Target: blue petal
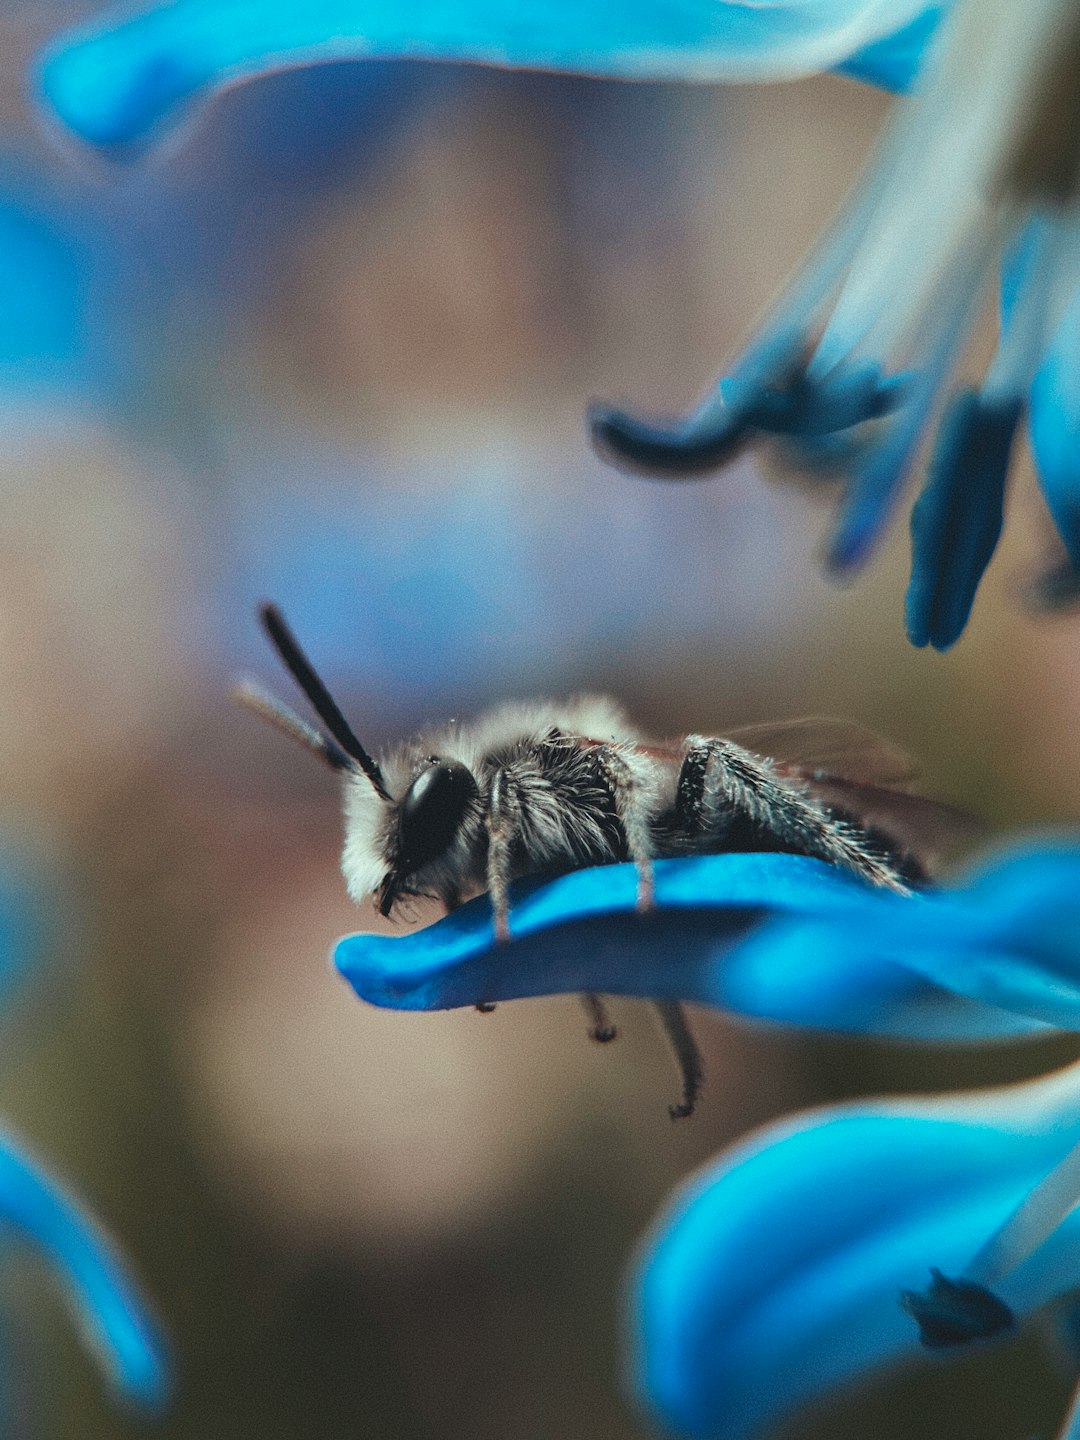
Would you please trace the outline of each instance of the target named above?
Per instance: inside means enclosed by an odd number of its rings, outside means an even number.
[[[1074,568],[1080,568],[1080,359],[1080,291],[1068,305],[1045,359],[1035,376],[1030,393],[1030,435],[1038,474],[1047,504]]]
[[[245,77],[289,66],[334,60],[411,57],[590,72],[613,76],[662,79],[762,79],[821,71],[901,28],[925,9],[925,0],[797,0],[759,7],[734,0],[638,0],[617,6],[602,0],[573,4],[542,0],[532,5],[501,6],[489,0],[427,0],[407,6],[357,4],[357,0],[232,0],[177,0],[146,12],[95,24],[63,40],[45,59],[41,75],[43,97],[65,124],[90,143],[108,146],[136,144],[179,117],[190,101]]]
[[[633,1291],[634,1381],[647,1406],[678,1434],[745,1440],[828,1389],[920,1351],[916,1326],[898,1305],[899,1291],[925,1289],[931,1266],[959,1276],[986,1239],[1080,1138],[1076,1107],[1077,1075],[1069,1073],[1033,1084],[978,1096],[841,1106],[773,1127],[699,1175],[662,1217],[644,1252]],[[1038,1291],[1003,1286],[1002,1296],[1019,1314],[1077,1283],[1077,1255]],[[1071,1115],[1061,1118],[1062,1095],[1072,1097]]]
[[[906,606],[907,631],[912,644],[946,650],[956,642],[966,625],[979,582],[995,550],[1003,524],[1004,493],[1013,439],[1022,410],[1021,400],[990,402],[971,390],[954,397],[942,423],[924,490],[911,511],[912,571]]]
[[[10,845],[0,850],[0,979],[0,1007],[4,1006],[37,969],[44,953],[49,926],[40,898],[40,877],[32,875],[30,867],[13,859]]]
[[[836,67],[837,72],[858,80],[892,91],[903,92],[909,90],[914,82],[927,47],[937,29],[947,5],[933,4],[898,32],[861,49]]]
[[[156,1329],[107,1239],[73,1199],[9,1138],[0,1136],[0,1218],[42,1253],[62,1279],[85,1335],[90,1340],[110,1381],[121,1396],[147,1410],[160,1411],[168,1396],[169,1380],[162,1342]]]
[[[723,854],[660,862],[656,866],[656,911],[644,916],[636,912],[636,875],[632,865],[592,867],[520,893],[511,910],[512,944],[495,944],[489,902],[483,896],[436,924],[406,936],[355,935],[338,942],[335,963],[362,999],[395,1009],[439,1009],[538,994],[581,991],[681,999],[728,1007],[755,1017],[826,1028],[943,1039],[1023,1033],[1042,1024],[1080,1025],[1080,886],[1080,851],[1055,849],[1016,857],[976,877],[972,890],[905,896],[874,889],[819,861],[787,854]]]

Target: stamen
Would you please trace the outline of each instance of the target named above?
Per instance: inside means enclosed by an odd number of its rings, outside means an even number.
[[[923,1345],[930,1349],[946,1349],[993,1337],[1014,1327],[1015,1319],[1009,1307],[984,1286],[965,1279],[953,1280],[932,1267],[930,1284],[925,1291],[901,1291],[899,1299],[900,1305],[917,1323]]]
[[[880,198],[880,184],[875,179],[860,188],[820,245],[810,263],[796,276],[764,325],[731,370],[683,421],[655,424],[602,404],[592,406],[588,415],[593,440],[603,456],[619,466],[665,478],[693,477],[717,468],[731,458],[757,428],[771,428],[762,418],[770,409],[769,393],[782,393],[798,371],[819,310],[856,253]]]
[[[1030,220],[1018,251],[1014,252],[1014,292],[1005,310],[1001,339],[982,386],[983,396],[990,401],[1010,400],[1028,391],[1049,341],[1076,289],[1077,274],[1075,226],[1055,215],[1041,215]]]
[[[864,562],[891,513],[932,412],[936,398],[962,346],[985,285],[987,259],[995,242],[991,237],[984,237],[983,245],[952,278],[950,303],[944,314],[935,316],[925,338],[925,359],[913,365],[904,405],[886,424],[885,434],[872,450],[865,465],[853,474],[827,555],[827,565],[837,575],[847,574]]]
[[[767,332],[737,366],[733,376],[720,381],[695,411],[679,422],[651,422],[599,403],[590,407],[588,418],[592,439],[600,454],[617,465],[664,478],[694,478],[713,471],[732,459],[750,436],[764,387],[775,382],[796,364],[804,343],[802,333],[785,326],[781,331]]]

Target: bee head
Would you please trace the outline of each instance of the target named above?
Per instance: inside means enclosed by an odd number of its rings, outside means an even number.
[[[466,764],[433,755],[417,764],[402,795],[398,783],[392,787],[402,798],[393,798],[378,764],[361,745],[275,605],[261,605],[258,615],[270,640],[328,732],[314,728],[259,687],[249,682],[236,688],[236,698],[313,751],[323,763],[344,774],[345,838],[342,865],[350,895],[361,904],[373,896],[382,914],[387,916],[401,896],[431,893],[447,899],[458,894],[468,847],[463,838],[470,817],[480,817],[479,788]]]
[[[412,890],[410,883],[424,870],[450,858],[469,818],[478,812],[479,788],[470,770],[462,763],[431,756],[412,782],[395,809],[386,836],[390,867],[375,890],[380,913],[388,916],[399,896]]]

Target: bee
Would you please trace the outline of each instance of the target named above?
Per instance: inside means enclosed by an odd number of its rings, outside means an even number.
[[[947,808],[888,787],[906,781],[911,767],[901,752],[869,732],[841,721],[815,720],[744,730],[726,738],[694,733],[673,744],[656,743],[640,734],[615,702],[600,696],[504,705],[465,725],[453,722],[408,741],[377,761],[361,744],[277,608],[265,603],[258,616],[275,649],[326,730],[316,729],[252,681],[237,687],[236,698],[296,740],[344,778],[344,836],[342,867],[349,894],[360,904],[373,900],[382,916],[398,916],[418,897],[436,898],[449,910],[482,891],[489,893],[497,942],[509,941],[509,887],[515,879],[625,861],[637,866],[637,910],[653,908],[655,859],[732,851],[780,851],[812,856],[889,890],[905,892],[927,878],[907,839]],[[694,1110],[703,1078],[701,1057],[678,1002],[654,1002],[680,1068],[682,1097],[669,1109],[673,1118],[685,1118]],[[585,995],[593,1039],[606,1042],[616,1035],[599,995]],[[803,751],[799,762],[784,757],[793,748]]]

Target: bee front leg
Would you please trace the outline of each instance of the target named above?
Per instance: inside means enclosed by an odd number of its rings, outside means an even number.
[[[637,868],[638,888],[636,907],[639,912],[651,911],[654,905],[655,890],[650,809],[643,796],[638,779],[625,755],[613,746],[602,745],[596,748],[596,760],[604,773],[611,788],[617,817],[625,837],[628,855]]]
[[[505,769],[495,770],[491,780],[486,818],[488,842],[486,879],[494,918],[495,939],[497,943],[506,943],[510,939],[508,893],[512,867],[512,843],[520,828],[521,800],[516,784]]]

